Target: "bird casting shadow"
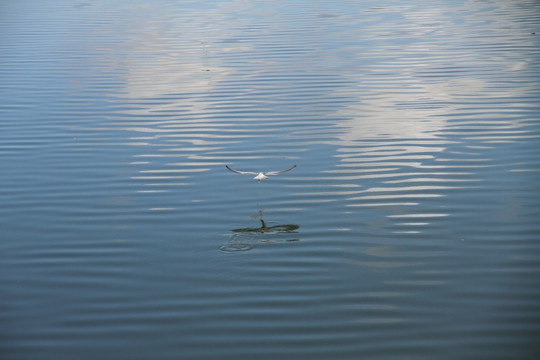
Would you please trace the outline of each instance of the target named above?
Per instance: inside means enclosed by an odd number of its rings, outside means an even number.
[[[269,233],[273,232],[282,233],[292,233],[300,227],[298,225],[290,224],[281,225],[267,226],[263,219],[260,217],[261,227],[255,228],[244,228],[234,229],[231,231],[238,233],[246,233],[244,232],[253,233]]]
[[[260,221],[261,225],[260,227],[251,227],[232,229],[232,233],[227,243],[220,247],[220,250],[227,253],[251,250],[258,243],[298,242],[299,238],[289,238],[290,234],[296,234],[300,226],[293,224],[289,224],[267,225],[262,216],[262,210],[260,210],[251,218],[255,218]]]

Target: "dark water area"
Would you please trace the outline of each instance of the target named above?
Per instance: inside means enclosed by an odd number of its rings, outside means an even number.
[[[0,2],[0,359],[537,359],[540,328],[540,4],[536,1],[289,1],[19,1]],[[272,171],[296,168],[258,183],[252,176],[232,173],[224,165],[243,171]]]

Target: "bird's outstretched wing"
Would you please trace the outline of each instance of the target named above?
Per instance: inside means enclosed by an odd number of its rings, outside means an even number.
[[[290,168],[285,170],[280,171],[268,172],[263,173],[266,175],[277,175],[282,173],[287,172],[295,168],[297,166],[295,165]]]
[[[226,164],[226,168],[231,171],[239,174],[246,175],[258,175],[258,173],[256,172],[251,172],[239,171],[231,168],[227,165]]]

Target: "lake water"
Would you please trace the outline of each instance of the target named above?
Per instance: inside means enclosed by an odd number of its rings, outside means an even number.
[[[20,1],[2,1],[0,8],[0,357],[6,360],[41,359],[537,359],[540,330],[540,8],[538,1],[262,1]],[[244,171],[275,171],[298,165],[294,170],[258,183],[249,176],[228,172],[225,165]]]

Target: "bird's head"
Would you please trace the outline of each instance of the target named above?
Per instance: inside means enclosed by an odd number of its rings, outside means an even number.
[[[263,180],[269,178],[263,173],[259,173],[258,175],[253,178],[259,182],[259,183]]]

